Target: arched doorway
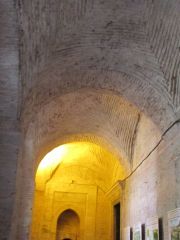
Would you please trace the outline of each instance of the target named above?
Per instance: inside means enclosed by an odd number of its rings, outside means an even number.
[[[75,211],[74,211],[70,209],[66,209],[59,217],[57,223],[56,240],[79,240],[80,238],[80,220],[78,216]]]

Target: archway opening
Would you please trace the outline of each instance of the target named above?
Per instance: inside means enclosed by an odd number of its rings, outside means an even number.
[[[57,224],[56,236],[56,240],[78,240],[80,237],[80,221],[78,215],[73,210],[69,209],[68,209],[61,213],[61,214],[58,219]]]
[[[32,239],[52,239],[56,240],[75,239],[83,240],[102,239],[114,239],[114,206],[117,201],[121,201],[121,186],[120,181],[124,179],[126,171],[115,154],[100,145],[90,142],[74,142],[65,144],[53,149],[41,160],[36,173],[36,187],[33,211],[32,234]]]

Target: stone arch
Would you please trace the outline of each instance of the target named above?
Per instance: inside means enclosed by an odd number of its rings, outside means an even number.
[[[162,92],[146,81],[137,79],[122,72],[116,71],[96,71],[92,70],[86,71],[74,71],[61,73],[60,66],[53,67],[51,66],[39,75],[35,82],[36,83],[28,93],[24,101],[25,102],[21,117],[24,122],[24,116],[26,116],[26,121],[33,117],[32,110],[35,115],[43,106],[60,97],[69,95],[85,93],[94,92],[99,94],[104,93],[120,97],[136,107],[146,115],[151,118],[154,123],[163,131],[169,124],[173,122],[176,117],[171,101],[166,93],[162,97]],[[63,81],[59,81],[60,78],[69,82],[69,84],[65,84]],[[50,80],[56,83],[49,85]],[[162,115],[165,120],[167,121],[162,121]],[[32,106],[30,108],[25,106]],[[85,80],[86,84],[83,84]]]
[[[119,160],[122,161],[122,165],[127,167],[127,173],[131,173],[133,166],[134,145],[133,142],[137,139],[136,129],[142,121],[142,131],[144,128],[143,123],[145,118],[146,126],[149,125],[150,133],[153,128],[154,137],[152,132],[150,136],[146,134],[143,138],[144,143],[147,140],[153,143],[146,145],[143,154],[139,153],[138,154],[144,157],[155,146],[159,139],[160,135],[160,131],[158,127],[135,106],[122,97],[111,91],[98,90],[86,89],[86,91],[79,91],[66,94],[50,100],[45,104],[41,103],[41,107],[34,113],[23,112],[22,122],[24,127],[24,144],[22,153],[23,165],[23,175],[30,176],[26,183],[30,191],[28,200],[25,193],[27,188],[21,191],[22,196],[20,201],[29,206],[25,212],[23,208],[20,209],[20,214],[22,217],[22,222],[24,217],[28,215],[29,225],[31,221],[31,210],[33,202],[34,188],[34,178],[38,163],[47,152],[60,144],[67,143],[72,141],[85,139],[106,146],[117,155]],[[141,136],[141,131],[137,134]],[[29,231],[27,229],[22,232]],[[139,162],[142,160],[140,157]]]
[[[57,240],[68,240],[66,239],[72,240],[76,240],[80,239],[80,219],[78,215],[74,210],[70,209],[65,209],[60,215],[57,221],[56,239]]]
[[[75,137],[80,135],[79,139],[84,136],[88,136],[87,138],[92,140],[95,137],[111,144],[113,149],[116,149],[120,156],[127,160],[127,162],[131,160],[133,152],[132,146],[133,138],[139,119],[140,115],[145,115],[142,111],[122,97],[110,91],[86,89],[87,90],[69,93],[52,99],[53,100],[38,108],[37,112],[34,112],[30,115],[26,112],[22,120],[25,131],[24,133],[28,138],[32,133],[32,129],[37,132],[35,137],[37,139],[38,153],[36,153],[36,160],[40,152],[41,158],[45,153],[44,149],[49,146],[46,152],[62,142]]]

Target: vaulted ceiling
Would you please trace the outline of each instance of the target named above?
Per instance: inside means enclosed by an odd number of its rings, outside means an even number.
[[[158,136],[162,135],[180,116],[180,0],[50,0],[16,0],[1,1],[0,12],[1,31],[0,42],[0,103],[0,119],[2,162],[2,176],[7,185],[2,188],[3,204],[2,216],[4,217],[4,211],[9,210],[9,214],[5,215],[9,222],[11,218],[16,175],[17,164],[20,134],[24,145],[28,147],[28,156],[31,160],[39,155],[35,153],[39,148],[41,157],[53,148],[61,144],[73,141],[88,141],[108,147],[116,152],[120,159],[125,159],[124,164],[131,163],[134,153],[134,145],[139,133],[139,124],[144,126],[143,135],[143,140],[150,138],[145,129],[155,129],[151,132],[158,132]],[[2,232],[9,233],[9,224],[2,225]],[[149,119],[150,128],[141,119]],[[147,152],[155,146],[150,144]]]
[[[112,0],[84,1],[86,0],[60,1],[54,0],[50,2],[46,0],[36,0],[29,2],[21,0],[19,6],[21,28],[21,72],[23,99],[31,95],[30,89],[38,90],[33,94],[35,102],[40,102],[39,94],[45,96],[49,93],[48,97],[83,88],[107,89],[115,90],[136,104],[150,115],[153,113],[153,109],[157,108],[161,116],[166,111],[173,111],[177,113],[180,105],[179,86],[179,80],[180,76],[179,69],[180,60],[179,41],[178,37],[180,33],[179,24],[179,12],[180,4],[178,0],[167,1],[161,0],[156,1],[140,0],[135,1],[129,0],[124,1]],[[146,109],[146,101],[150,110]],[[136,97],[137,94],[142,99],[140,100]],[[59,89],[57,94],[55,89]]]
[[[91,135],[101,137],[112,143],[115,148],[119,148],[122,156],[131,162],[135,137],[138,124],[142,115],[152,120],[162,134],[179,117],[180,97],[180,79],[179,66],[180,62],[179,37],[180,30],[178,22],[180,18],[179,14],[180,4],[178,0],[168,1],[160,0],[156,1],[140,0],[120,0],[99,0],[95,1],[75,0],[58,1],[36,0],[29,2],[20,0],[18,4],[20,27],[20,60],[21,66],[20,70],[21,82],[21,116],[23,129],[35,128],[39,143],[43,145],[51,139],[60,138],[81,134]]]

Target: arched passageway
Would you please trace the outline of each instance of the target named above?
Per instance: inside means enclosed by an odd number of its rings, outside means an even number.
[[[0,173],[1,181],[0,196],[0,239],[29,240],[30,226],[33,221],[32,239],[55,239],[57,220],[61,212],[71,207],[73,200],[73,208],[78,213],[86,231],[81,233],[84,239],[103,239],[112,238],[109,219],[110,210],[116,202],[113,198],[116,194],[115,190],[119,180],[123,179],[123,227],[133,226],[140,222],[145,225],[149,218],[156,216],[163,218],[164,238],[168,239],[168,225],[167,212],[180,206],[180,83],[180,53],[179,49],[180,23],[180,0],[174,0],[76,0],[17,0],[19,1],[7,0],[1,4],[1,46],[0,71],[1,75],[0,86],[0,147],[2,157]],[[111,159],[90,151],[83,158],[71,159],[74,165],[67,161],[56,164],[36,181],[36,190],[34,187],[35,173],[40,160],[50,151],[58,146],[76,141],[93,143],[115,154],[120,164],[120,168],[126,171],[120,177],[115,173],[116,165],[110,165],[107,159]],[[35,197],[32,220],[32,209],[34,193]],[[92,225],[96,216],[97,228]],[[82,234],[91,232],[91,236]],[[61,200],[66,199],[66,204]],[[98,165],[98,161],[104,163]],[[16,15],[20,16],[18,21]]]
[[[23,202],[34,209],[31,216],[31,208],[28,216],[32,224],[31,240],[40,240],[44,238],[48,240],[55,240],[57,232],[57,221],[60,214],[67,209],[73,209],[77,212],[80,219],[80,232],[81,240],[101,239],[112,240],[115,234],[114,227],[114,206],[120,202],[122,208],[121,217],[123,217],[123,221],[120,220],[122,230],[127,223],[133,219],[130,212],[136,211],[134,204],[136,202],[131,202],[132,196],[136,196],[135,191],[136,187],[142,185],[138,177],[132,182],[127,180],[127,185],[125,179],[133,173],[156,145],[160,138],[160,133],[158,127],[145,115],[133,105],[119,96],[106,91],[93,91],[89,90],[81,92],[67,94],[44,106],[37,114],[36,119],[29,124],[26,134],[24,157],[25,161],[30,168],[27,169],[31,182],[31,192],[29,199],[24,195]],[[153,179],[152,174],[156,175],[157,164],[156,157],[156,152],[151,163],[151,173],[145,176]],[[153,212],[155,208],[157,199],[156,191],[149,191],[147,194],[150,199],[153,196]],[[145,180],[141,188],[143,193],[147,188]],[[21,208],[21,216],[25,217],[28,214]],[[135,204],[146,205],[141,196],[141,201]],[[152,185],[148,178],[149,185]],[[43,118],[43,116],[48,116],[48,118]],[[33,184],[35,179],[35,189]],[[122,236],[122,231],[118,231]],[[29,169],[32,169],[31,175]]]
[[[32,239],[40,240],[44,238],[48,240],[65,240],[63,239],[80,240],[104,239],[106,240],[115,239],[114,224],[115,224],[114,213],[115,205],[122,199],[122,194],[120,181],[125,177],[126,172],[116,155],[101,146],[94,143],[84,142],[74,142],[65,144],[58,147],[49,152],[42,160],[39,165],[36,174],[36,184],[35,197],[33,211],[32,234]],[[119,214],[118,218],[120,218],[120,211]]]

